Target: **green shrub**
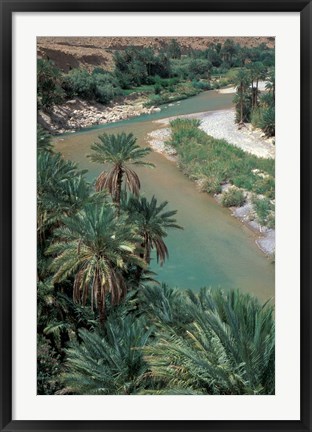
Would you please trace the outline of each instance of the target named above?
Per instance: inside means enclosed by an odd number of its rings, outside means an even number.
[[[178,84],[179,83],[179,79],[177,77],[169,78],[162,78],[158,76],[156,76],[155,79],[155,84],[159,84],[161,87],[166,88],[174,86]]]
[[[271,176],[270,176],[263,177],[258,177],[254,184],[253,190],[258,194],[262,194],[266,196],[267,198],[274,199],[275,197],[275,179]]]
[[[233,178],[232,180],[233,184],[239,188],[242,188],[247,190],[251,190],[253,189],[256,178],[256,176],[251,173],[252,174],[240,174],[234,177]]]
[[[212,89],[212,85],[207,81],[199,81],[193,80],[192,82],[192,86],[195,88],[200,90],[203,91],[211,90]]]
[[[230,83],[230,81],[226,78],[221,78],[219,82],[219,86],[222,87],[220,88],[228,86]]]
[[[262,129],[268,137],[274,136],[275,134],[275,110],[274,106],[271,106],[267,107],[261,107],[253,110],[251,117],[251,123],[252,123],[254,127],[257,127]]]
[[[221,86],[220,86],[219,82],[214,82],[213,85],[213,89],[220,89]]]
[[[103,104],[107,104],[114,98],[115,94],[113,86],[110,84],[103,84],[105,85],[97,86],[95,89],[95,90],[94,94],[97,101]]]
[[[254,127],[259,128],[260,128],[261,117],[261,113],[259,108],[257,108],[253,110],[251,116],[251,123]]]
[[[252,202],[260,224],[269,228],[274,228],[275,226],[275,216],[274,209],[275,211],[274,205],[267,197],[261,198],[254,196]]]
[[[157,82],[154,86],[154,89],[155,95],[159,95],[161,92],[162,88],[160,84],[158,83]]]
[[[192,130],[192,129],[197,127],[201,124],[200,120],[196,119],[183,119],[177,118],[171,121],[170,120],[170,125],[173,129],[173,132],[175,128],[181,130],[181,129],[185,131],[188,130]]]
[[[83,69],[72,69],[69,73],[65,78],[65,83],[64,81],[65,88],[67,93],[71,95],[80,97],[87,100],[91,100],[94,98],[95,84],[94,80],[87,70]]]
[[[269,108],[264,108],[262,114],[260,122],[260,126],[268,137],[276,135],[275,134],[275,108],[273,107],[267,107]]]
[[[172,73],[177,76],[181,79],[191,79],[191,80],[199,78],[209,78],[210,72],[212,66],[210,61],[206,59],[194,58],[189,56],[187,57],[183,57],[180,59],[174,59],[171,61],[172,69]]]
[[[200,177],[199,182],[200,189],[202,192],[206,192],[210,194],[218,194],[222,191],[220,179],[217,177],[213,175],[209,176],[206,176]]]
[[[233,187],[226,191],[222,194],[222,205],[226,207],[231,207],[233,206],[238,207],[242,206],[245,202],[245,196],[242,190]]]

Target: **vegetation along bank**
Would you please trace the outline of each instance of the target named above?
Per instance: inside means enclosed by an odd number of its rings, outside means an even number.
[[[274,40],[253,38],[224,39],[182,38],[180,43],[176,40],[158,38],[137,40],[134,45],[120,38],[46,40],[42,37],[38,46],[38,115],[37,154],[37,391],[40,395],[265,395],[275,394],[275,337],[274,308],[271,302],[264,303],[234,287],[228,290],[203,287],[196,292],[160,284],[151,268],[152,258],[161,266],[167,264],[169,253],[167,236],[173,231],[184,234],[177,211],[170,208],[168,201],[157,198],[157,183],[153,197],[142,195],[138,167],[154,168],[148,158],[152,148],[138,145],[132,133],[99,133],[98,139],[88,146],[88,161],[102,168],[96,179],[89,182],[85,170],[55,151],[49,132],[58,133],[95,124],[107,123],[153,111],[158,105],[187,97],[211,88],[234,87],[234,112],[230,111],[235,128],[245,135],[254,127],[269,140],[273,150],[275,129]],[[184,173],[197,182],[203,191],[216,195],[223,205],[240,211],[249,205],[262,227],[273,230],[275,189],[273,152],[265,156],[245,151],[236,143],[215,135],[205,118],[172,118],[162,141],[164,151],[170,151]],[[259,84],[262,80],[266,83],[262,92]]]

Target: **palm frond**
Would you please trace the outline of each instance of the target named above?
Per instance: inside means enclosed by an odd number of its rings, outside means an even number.
[[[131,316],[127,316],[122,319],[114,318],[107,321],[104,335],[97,332],[89,332],[85,330],[80,330],[81,344],[73,343],[67,351],[66,371],[62,377],[63,384],[70,389],[72,393],[77,394],[98,395],[105,394],[109,395],[118,394],[137,394],[140,388],[142,377],[146,373],[147,369],[141,350],[148,342],[153,329],[146,329],[146,324],[142,318],[134,318]]]
[[[187,388],[209,394],[274,394],[274,358],[275,350],[273,308],[267,304],[263,306],[255,299],[238,291],[224,292],[217,290],[203,289],[198,296],[194,295],[190,296],[188,306],[189,321],[182,327],[169,326],[166,324],[158,326],[159,330],[155,343],[144,348],[145,358],[150,367],[153,379],[170,389],[181,388]]]

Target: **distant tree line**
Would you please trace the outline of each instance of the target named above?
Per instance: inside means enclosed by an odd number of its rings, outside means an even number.
[[[274,49],[268,48],[265,44],[261,44],[257,47],[244,47],[236,43],[231,39],[227,39],[224,44],[212,44],[205,50],[186,49],[181,47],[177,39],[173,39],[159,49],[130,46],[123,50],[114,52],[114,71],[109,71],[96,67],[91,73],[84,69],[79,68],[71,70],[66,74],[62,73],[50,60],[39,59],[37,68],[38,80],[38,108],[47,108],[73,97],[79,97],[86,100],[95,101],[106,104],[119,96],[124,95],[126,90],[133,89],[144,85],[153,87],[154,94],[160,94],[164,88],[174,91],[174,87],[181,81],[192,81],[197,89],[204,90],[212,88],[210,81],[212,76],[222,76],[234,68],[248,66],[260,62],[265,70],[274,66]]]

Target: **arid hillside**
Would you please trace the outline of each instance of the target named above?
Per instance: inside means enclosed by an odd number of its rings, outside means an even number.
[[[172,38],[162,37],[65,37],[39,37],[37,40],[37,51],[38,57],[53,60],[58,67],[66,72],[73,68],[80,67],[84,67],[90,70],[97,66],[110,70],[113,68],[113,51],[122,49],[130,45],[146,47],[160,48],[166,45]],[[186,53],[189,49],[206,49],[211,43],[219,43],[223,44],[227,38],[217,37],[179,37],[178,39],[183,51]],[[264,43],[270,48],[274,47],[275,40],[274,37],[234,37],[234,41],[244,46],[252,47]]]

